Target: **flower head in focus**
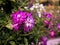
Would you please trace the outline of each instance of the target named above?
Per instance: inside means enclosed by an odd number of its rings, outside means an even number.
[[[23,27],[25,32],[29,32],[27,31],[29,30],[33,27],[34,23],[34,20],[31,13],[23,11],[18,11],[12,14],[11,15],[12,25],[12,29],[13,27],[14,31],[20,30],[21,27],[19,27],[23,25],[25,27]]]

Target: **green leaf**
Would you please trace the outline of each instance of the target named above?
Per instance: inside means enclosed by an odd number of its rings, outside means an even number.
[[[10,23],[6,25],[6,27],[12,30],[12,26],[11,21]]]
[[[25,45],[28,45],[28,42],[27,38],[24,38]]]
[[[16,45],[17,44],[13,41],[8,42],[12,45]]]

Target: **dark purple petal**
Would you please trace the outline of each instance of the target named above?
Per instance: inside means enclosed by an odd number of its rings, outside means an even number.
[[[24,26],[24,32],[29,32],[30,29],[26,26]]]

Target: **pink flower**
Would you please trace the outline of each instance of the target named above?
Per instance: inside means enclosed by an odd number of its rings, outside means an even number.
[[[57,29],[60,30],[60,24],[57,24]]]
[[[49,34],[51,38],[54,38],[55,36],[55,31],[54,30],[50,30]]]

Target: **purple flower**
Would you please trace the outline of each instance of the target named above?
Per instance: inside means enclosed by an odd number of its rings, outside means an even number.
[[[26,22],[25,20],[24,30],[25,32],[29,32],[29,31],[34,25],[34,20],[31,14],[29,17],[28,15]]]
[[[11,15],[12,23],[13,24],[19,23],[20,24],[24,21],[26,20],[27,14],[26,13],[28,12],[18,11],[16,12]]]
[[[53,17],[52,16],[49,12],[46,17],[49,18]]]
[[[43,41],[47,41],[47,37],[45,36],[43,36],[39,38],[39,42]]]
[[[42,22],[46,25],[49,25],[51,23],[47,20],[45,20]]]
[[[38,41],[41,42],[42,45],[47,45],[47,37],[46,36],[42,36],[41,39],[40,37]]]
[[[50,30],[49,34],[51,38],[54,38],[55,36],[55,31],[54,30]]]
[[[14,32],[18,30],[19,30],[19,28],[18,24],[14,24],[15,25],[12,25],[13,30],[14,28]]]
[[[45,28],[48,28],[50,23],[48,20],[44,20],[43,23],[45,24]]]
[[[57,29],[60,30],[60,24],[57,24]]]
[[[11,15],[12,25],[12,29],[13,27],[14,31],[20,30],[21,29],[20,25],[21,27],[23,24],[24,28],[23,26],[24,30],[24,31],[29,32],[29,30],[33,27],[34,23],[34,20],[31,13],[22,11],[18,11],[12,14]]]
[[[52,14],[45,12],[43,12],[43,15],[47,18],[51,19],[52,18]]]

